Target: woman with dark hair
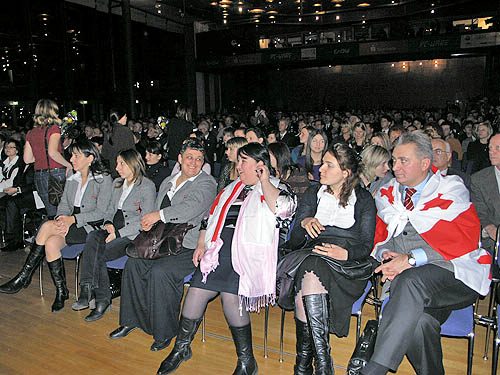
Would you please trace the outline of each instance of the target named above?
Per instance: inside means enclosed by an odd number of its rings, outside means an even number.
[[[139,233],[141,226],[141,220],[144,215],[153,211],[156,192],[154,183],[146,177],[144,161],[136,150],[129,149],[120,152],[117,157],[116,164],[116,170],[121,176],[114,180],[110,198],[107,207],[102,229],[95,230],[88,235],[82,257],[80,284],[81,288],[80,297],[72,306],[73,310],[82,310],[88,308],[91,300],[95,298],[95,307],[84,320],[90,322],[101,319],[111,303],[110,283],[107,271],[106,262],[126,255],[126,247]]]
[[[13,186],[14,180],[19,173],[23,173],[24,165],[23,160],[18,156],[22,149],[21,143],[15,139],[9,138],[4,144],[3,149],[6,157],[3,161],[2,167],[0,171],[0,192],[5,192],[5,189],[11,188]]]
[[[151,141],[147,144],[145,158],[146,162],[146,176],[155,183],[157,192],[160,186],[164,179],[170,175],[171,173],[170,169],[164,164],[163,159],[163,151],[159,142],[155,141]]]
[[[248,143],[246,139],[242,137],[234,137],[226,142],[226,155],[230,163],[225,164],[221,171],[219,175],[217,191],[219,193],[228,185],[232,182],[235,181],[238,177],[237,165],[238,149]]]
[[[321,130],[315,129],[311,129],[308,140],[306,146],[306,152],[305,159],[299,159],[298,162],[299,165],[303,166],[308,174],[308,178],[312,181],[317,182],[319,181],[319,170],[322,163],[322,158],[327,149],[328,145],[328,139],[326,134]]]
[[[275,129],[272,129],[266,132],[267,138],[267,144],[270,145],[270,144],[278,142],[279,136],[279,131]]]
[[[248,143],[250,143],[254,142],[259,143],[265,146],[267,144],[266,139],[266,137],[264,133],[261,129],[257,128],[247,128],[245,131],[245,138],[247,139]]]
[[[126,126],[127,122],[127,113],[122,109],[112,109],[110,112],[110,122],[111,128],[109,134],[105,137],[101,155],[103,159],[107,161],[110,169],[112,178],[117,178],[118,174],[116,170],[116,162],[118,154],[122,151],[131,149],[135,149],[135,143],[132,131]]]
[[[34,117],[34,128],[27,133],[23,159],[26,164],[35,163],[35,183],[36,189],[44,205],[49,217],[53,217],[56,213],[57,207],[49,203],[48,195],[48,184],[49,172],[55,178],[60,181],[64,181],[71,171],[72,165],[62,156],[61,135],[60,126],[62,121],[59,117],[59,110],[57,105],[54,101],[47,99],[40,99],[36,105]]]
[[[192,355],[190,344],[198,328],[208,303],[220,293],[225,317],[229,325],[236,348],[238,361],[234,374],[241,375],[257,375],[257,363],[253,354],[251,329],[249,312],[258,311],[269,303],[273,303],[276,296],[276,270],[279,229],[290,221],[296,206],[295,195],[275,177],[267,148],[257,143],[249,143],[238,150],[238,169],[240,177],[220,193],[212,206],[208,219],[202,227],[192,259],[195,266],[201,266],[195,272],[184,303],[174,348],[169,355],[162,363],[158,371],[160,375],[169,374],[175,371],[183,361],[190,359]]]
[[[58,206],[56,219],[44,222],[40,228],[32,244],[30,252],[21,271],[10,281],[0,287],[0,292],[7,293],[17,293],[20,289],[29,285],[33,274],[45,256],[56,288],[56,297],[51,309],[54,313],[64,308],[64,302],[68,297],[64,265],[61,256],[61,249],[68,245],[85,243],[88,233],[94,230],[94,226],[99,225],[107,213],[106,209],[111,196],[111,179],[108,173],[104,170],[97,147],[90,141],[86,139],[81,139],[70,146],[72,155],[71,160],[75,174],[67,179],[61,201]]]
[[[280,299],[284,296],[294,297],[297,344],[297,354],[294,374],[313,374],[312,362],[314,357],[315,374],[319,375],[334,374],[333,363],[330,353],[329,334],[333,333],[340,337],[348,335],[352,305],[362,294],[367,282],[366,280],[349,280],[330,266],[327,260],[331,258],[343,261],[348,260],[363,260],[369,257],[373,245],[375,230],[376,207],[372,196],[365,190],[359,187],[358,162],[354,152],[347,144],[335,144],[329,148],[324,157],[320,172],[320,184],[312,186],[306,191],[298,208],[296,216],[296,224],[292,231],[292,238],[300,240],[296,243],[291,243],[292,248],[298,248],[308,237],[304,249],[311,249],[309,256],[297,260],[298,271],[290,288],[280,290]],[[294,251],[286,257],[295,257]]]
[[[299,165],[292,163],[290,151],[287,145],[282,142],[277,142],[268,145],[271,163],[276,172],[276,177],[290,185],[293,191],[297,195],[297,199],[299,203],[303,194],[310,185],[308,177],[304,169]]]
[[[294,148],[291,152],[292,161],[295,163],[299,163],[299,159],[303,159],[301,164],[305,165],[305,162],[306,148],[310,133],[314,128],[310,126],[305,126],[300,130],[299,137],[299,142],[300,144]]]

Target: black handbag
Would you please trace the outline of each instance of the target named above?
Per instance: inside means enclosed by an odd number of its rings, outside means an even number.
[[[127,246],[126,252],[129,257],[145,259],[156,259],[178,254],[182,248],[182,244],[185,234],[195,226],[185,223],[176,224],[172,223],[164,223],[161,221],[157,221],[149,231],[141,231],[137,237]]]
[[[55,206],[58,206],[62,197],[65,185],[65,180],[59,180],[53,176],[50,172],[50,163],[48,151],[47,133],[48,129],[46,129],[45,134],[45,149],[47,161],[48,173],[48,197],[49,203]]]
[[[348,364],[347,371],[346,375],[359,375],[362,368],[364,368],[367,364],[373,354],[377,335],[378,327],[378,320],[369,320],[366,325],[364,330],[356,346],[352,356]]]

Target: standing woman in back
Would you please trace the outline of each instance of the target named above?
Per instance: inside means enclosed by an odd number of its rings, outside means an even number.
[[[125,111],[121,109],[112,109],[110,113],[110,120],[111,128],[109,134],[105,135],[101,155],[101,157],[109,163],[109,169],[113,178],[118,178],[118,173],[116,170],[116,161],[118,154],[122,151],[131,149],[135,150],[135,143],[132,131],[126,126],[127,122],[127,115]]]
[[[36,105],[34,117],[34,128],[27,133],[24,151],[24,162],[27,164],[35,162],[35,183],[36,189],[45,206],[49,217],[55,216],[57,207],[49,203],[48,192],[48,184],[49,172],[55,178],[61,181],[64,181],[72,169],[71,163],[66,160],[61,154],[62,148],[60,140],[61,138],[60,126],[62,121],[59,117],[59,110],[57,104],[53,101],[49,99],[40,99]]]

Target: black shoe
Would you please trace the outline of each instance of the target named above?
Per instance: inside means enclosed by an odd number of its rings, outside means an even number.
[[[297,319],[295,319],[296,329],[296,363],[294,367],[294,375],[313,375],[313,368],[312,364],[313,356],[312,342],[308,324],[304,323]]]
[[[126,337],[129,333],[137,328],[138,327],[121,326],[119,327],[109,334],[109,337],[112,339],[117,339]]]
[[[231,332],[235,345],[238,358],[237,365],[232,375],[257,375],[258,371],[258,367],[253,353],[251,325],[249,324],[243,327],[230,327]]]
[[[0,292],[2,293],[13,294],[19,292],[22,288],[26,288],[30,285],[33,274],[40,264],[45,256],[45,246],[37,245],[36,242],[33,242],[31,249],[21,270],[15,277],[8,282],[0,286]]]
[[[85,309],[89,308],[93,301],[95,305],[95,300],[93,295],[93,291],[89,283],[82,283],[80,287],[80,292],[78,300],[72,303],[72,309],[76,311],[84,310]]]
[[[64,301],[69,298],[69,292],[66,285],[66,278],[63,259],[59,258],[51,262],[48,262],[48,266],[51,274],[52,279],[56,288],[56,296],[53,304],[52,305],[52,312],[58,312],[64,308]]]
[[[302,296],[309,328],[311,333],[313,354],[314,354],[314,359],[315,375],[334,375],[333,361],[330,355],[331,348],[329,342],[329,322],[328,299],[328,294],[323,293],[321,294],[317,294]]]
[[[2,249],[0,250],[3,252],[12,252],[17,250],[22,249],[26,247],[24,243],[24,241],[19,241],[11,240],[13,241],[8,241],[8,245]]]
[[[185,318],[181,316],[179,327],[174,347],[171,352],[161,364],[156,375],[166,375],[174,372],[180,365],[183,361],[187,361],[192,357],[192,353],[190,345],[202,320],[202,318],[195,320]]]
[[[155,340],[151,346],[150,349],[152,351],[160,351],[164,349],[169,346],[172,340],[171,338],[160,342]]]
[[[96,307],[91,312],[84,320],[88,322],[93,322],[98,320],[102,318],[107,310],[108,310],[110,306],[110,302],[106,301],[97,301],[96,303]]]

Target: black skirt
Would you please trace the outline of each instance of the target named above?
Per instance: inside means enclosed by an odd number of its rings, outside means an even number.
[[[86,241],[87,236],[87,232],[83,227],[77,228],[76,224],[72,224],[69,229],[68,232],[65,237],[65,241],[68,246],[78,244],[84,244]],[[74,207],[73,211],[73,215],[80,213],[80,207]]]
[[[235,229],[226,225],[235,224],[241,205],[232,205],[229,210],[226,218],[225,225],[221,233],[221,240],[223,241],[223,245],[219,252],[219,265],[214,271],[209,274],[205,283],[202,282],[202,275],[200,269],[197,268],[191,282],[191,287],[220,292],[225,292],[237,295],[239,286],[239,276],[234,270],[232,264],[231,249],[234,232]]]

